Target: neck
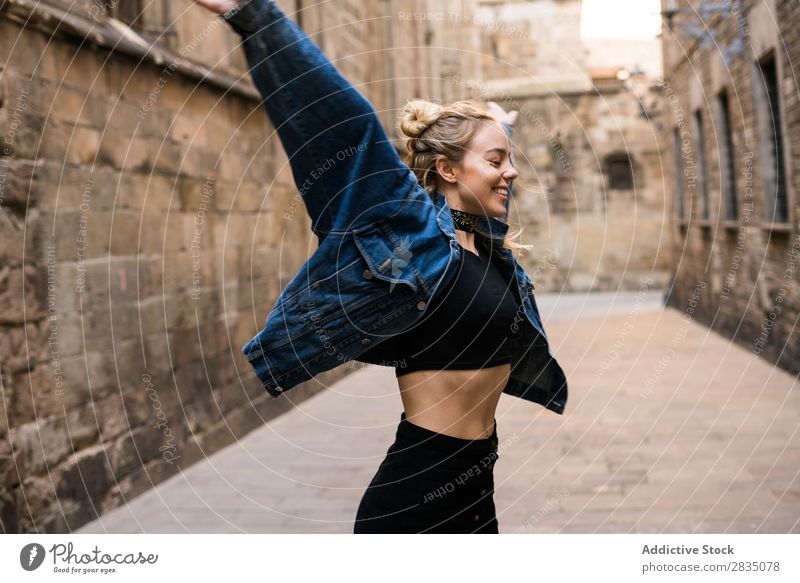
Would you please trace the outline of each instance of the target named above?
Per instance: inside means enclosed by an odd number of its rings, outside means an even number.
[[[475,235],[476,234],[456,229],[455,232],[456,238],[460,245],[466,249],[468,249],[475,253],[479,253],[475,245]]]
[[[451,209],[451,213],[454,222],[456,239],[462,247],[478,255],[478,252],[475,243],[475,235],[469,222],[472,215],[466,211],[462,211]]]

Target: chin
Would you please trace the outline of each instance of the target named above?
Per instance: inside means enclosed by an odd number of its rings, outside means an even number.
[[[490,216],[494,217],[495,218],[504,218],[506,214],[506,210],[505,203],[500,203],[499,209],[491,213]]]

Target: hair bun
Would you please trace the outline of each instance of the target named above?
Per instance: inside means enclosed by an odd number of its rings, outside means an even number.
[[[414,100],[406,103],[400,121],[400,130],[408,139],[415,139],[437,121],[442,113],[443,107],[433,102],[422,100]]]

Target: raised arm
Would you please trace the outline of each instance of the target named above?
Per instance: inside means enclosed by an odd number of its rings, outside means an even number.
[[[346,231],[394,213],[417,184],[412,172],[401,160],[382,127],[372,106],[339,72],[320,50],[296,24],[285,15],[273,0],[195,0],[221,15],[240,36],[252,77],[271,121],[276,128],[289,158],[295,182],[312,220],[312,229],[321,236],[336,231]]]

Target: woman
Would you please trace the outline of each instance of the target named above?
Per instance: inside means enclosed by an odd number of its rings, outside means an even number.
[[[276,397],[315,374],[352,359],[381,364],[394,362],[404,408],[394,441],[362,499],[357,514],[354,532],[419,532],[498,533],[493,497],[493,471],[498,445],[495,412],[502,391],[562,414],[566,399],[566,379],[549,349],[532,293],[532,283],[512,254],[505,221],[511,184],[516,177],[507,131],[482,104],[466,101],[443,107],[419,100],[407,104],[399,127],[409,152],[405,161],[397,156],[369,103],[347,82],[300,29],[270,0],[195,0],[220,15],[240,34],[253,79],[264,99],[263,103],[289,157],[294,177],[321,246],[282,293],[264,328],[243,350],[267,391]]]

